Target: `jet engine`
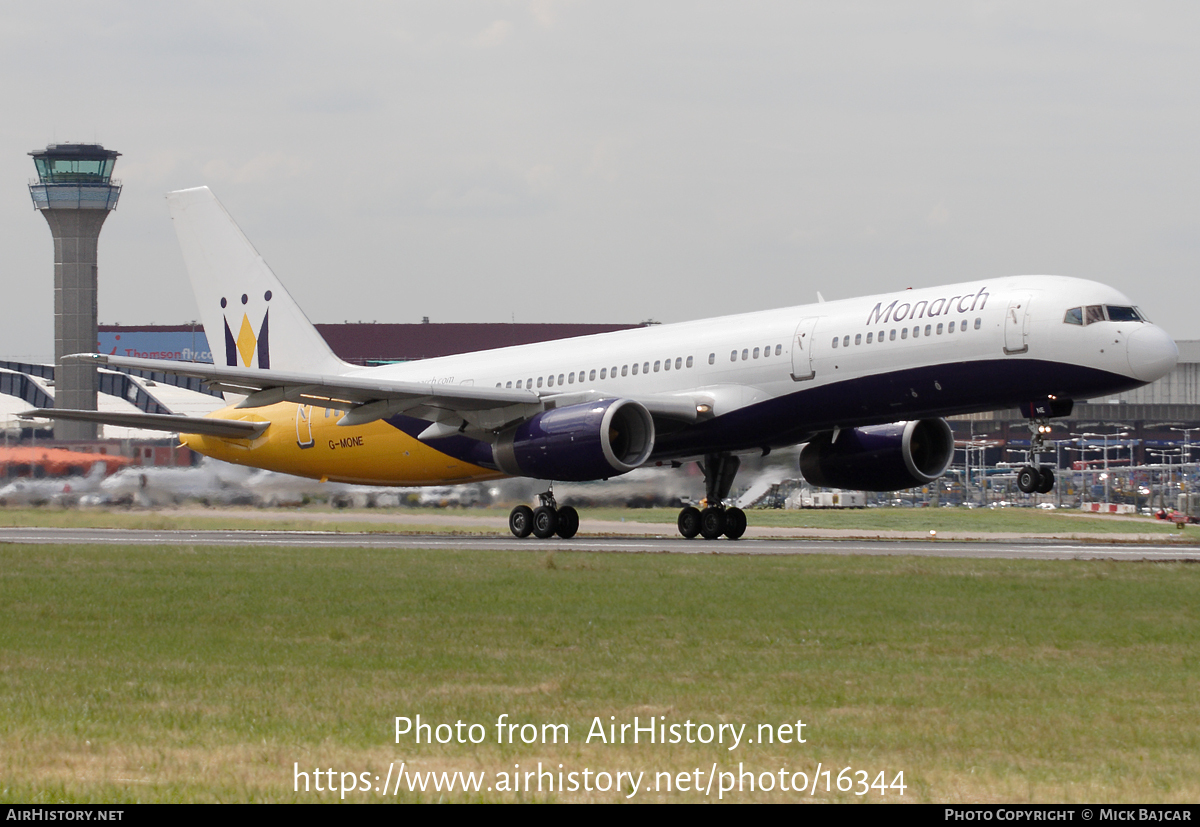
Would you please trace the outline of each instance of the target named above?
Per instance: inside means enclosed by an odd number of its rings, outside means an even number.
[[[655,431],[650,412],[641,404],[629,399],[604,399],[596,401],[548,410],[505,431],[492,449],[497,468],[511,475],[563,481],[584,481],[602,479],[626,473],[642,465],[648,458],[654,446]]]
[[[823,433],[809,442],[800,455],[800,469],[806,481],[816,486],[873,491],[893,491],[926,484],[943,475],[951,464],[954,453],[954,437],[945,419],[929,419],[844,430],[837,433]]]

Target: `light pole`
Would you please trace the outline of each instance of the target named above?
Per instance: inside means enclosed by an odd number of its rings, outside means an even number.
[[[1104,441],[1104,459],[1105,503],[1107,504],[1110,499],[1110,481],[1108,451],[1108,441],[1110,437],[1123,438],[1129,436],[1129,433],[1124,431],[1116,434],[1085,433],[1074,435],[1087,438],[1102,438]],[[1119,449],[1120,443],[1115,446]]]
[[[1187,497],[1187,507],[1185,510],[1190,516],[1192,512],[1192,499],[1190,495],[1186,465],[1190,465],[1191,461],[1190,452],[1190,432],[1193,430],[1200,430],[1196,428],[1189,428],[1171,427],[1170,430],[1184,433],[1184,444],[1181,455],[1181,476],[1182,488]]]
[[[1170,459],[1171,455],[1178,453],[1179,449],[1162,449],[1148,452],[1158,457],[1161,465],[1165,465],[1167,480],[1163,481],[1161,475],[1159,487],[1160,493],[1160,508],[1165,509],[1166,501],[1166,492],[1172,483],[1172,475]]]

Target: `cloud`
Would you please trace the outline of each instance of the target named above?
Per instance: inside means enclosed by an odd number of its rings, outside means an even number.
[[[513,25],[509,21],[503,20],[497,20],[473,38],[472,44],[481,48],[492,48],[500,46],[507,40],[513,29]]]
[[[260,153],[249,161],[239,165],[233,165],[223,158],[213,159],[202,166],[203,175],[209,180],[231,182],[236,184],[251,183],[267,183],[309,174],[313,164],[311,157],[284,153]]]

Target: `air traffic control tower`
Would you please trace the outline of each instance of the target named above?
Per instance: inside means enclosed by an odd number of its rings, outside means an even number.
[[[94,352],[97,346],[97,253],[99,232],[108,215],[116,206],[122,187],[110,177],[119,153],[95,144],[55,144],[31,153],[39,176],[29,186],[33,203],[49,224],[54,243],[55,371],[55,406],[61,408],[97,410],[97,375],[94,365],[64,364],[64,355]],[[95,423],[59,421],[55,425],[55,439],[74,440],[92,440],[98,435]]]

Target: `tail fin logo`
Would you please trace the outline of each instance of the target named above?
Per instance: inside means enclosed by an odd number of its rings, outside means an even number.
[[[250,318],[248,311],[244,311],[240,321],[231,326],[227,310],[229,302],[224,296],[219,300],[223,312],[226,366],[236,367],[240,366],[270,369],[269,323],[269,308],[263,308],[261,322],[256,329]],[[248,294],[241,294],[240,301],[245,308],[249,303]],[[264,301],[269,303],[273,293],[268,289],[263,296]],[[233,331],[235,326],[238,332],[235,338]],[[257,355],[257,365],[254,364]]]

